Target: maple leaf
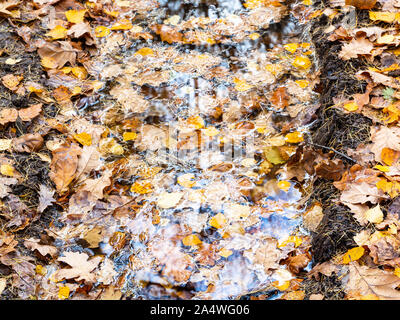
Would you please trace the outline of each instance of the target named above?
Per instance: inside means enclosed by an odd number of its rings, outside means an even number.
[[[346,43],[342,48],[338,56],[344,60],[348,60],[352,58],[357,58],[359,54],[360,55],[365,55],[370,54],[373,48],[374,48],[373,43],[371,43],[368,39],[364,38],[361,38],[357,39],[352,39],[350,43]]]
[[[342,193],[340,197],[340,201],[344,203],[348,203],[355,204],[370,202],[374,204],[378,203],[382,199],[386,198],[382,191],[377,188],[375,184],[368,183],[364,181],[359,183],[355,182],[348,185],[348,186]]]
[[[57,270],[54,274],[54,278],[58,281],[65,279],[76,279],[77,281],[84,280],[88,282],[94,282],[96,279],[95,273],[90,273],[98,266],[102,259],[100,256],[96,256],[89,260],[89,256],[85,253],[73,252],[69,251],[63,253],[64,256],[58,258],[57,260],[68,264],[71,268],[67,269],[63,269]]]
[[[349,278],[346,286],[348,293],[365,296],[371,294],[376,295],[379,299],[386,300],[400,300],[400,291],[394,289],[400,285],[400,278],[393,274],[377,268],[370,268],[366,266],[361,266],[356,263],[352,263],[349,267]]]

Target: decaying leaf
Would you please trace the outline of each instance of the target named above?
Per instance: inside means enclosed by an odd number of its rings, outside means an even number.
[[[69,251],[63,253],[63,256],[59,257],[58,260],[67,264],[72,267],[70,268],[60,269],[55,272],[54,277],[57,281],[64,279],[69,279],[84,280],[88,282],[92,282],[95,281],[95,274],[91,272],[97,267],[102,259],[102,257],[98,256],[89,259],[89,256],[85,253],[73,252]]]

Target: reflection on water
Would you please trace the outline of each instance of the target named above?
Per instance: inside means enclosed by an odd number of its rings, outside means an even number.
[[[132,103],[131,108],[125,111],[124,121],[138,122],[139,137],[135,143],[129,164],[133,171],[137,162],[159,168],[163,174],[159,181],[157,174],[151,176],[154,192],[142,195],[138,199],[139,210],[128,217],[121,216],[115,230],[129,235],[127,245],[117,252],[108,244],[102,244],[102,252],[112,257],[127,294],[134,298],[228,299],[242,296],[255,291],[277,291],[270,284],[274,281],[287,281],[294,277],[288,273],[285,265],[279,263],[299,244],[287,240],[290,236],[299,235],[302,209],[299,205],[302,195],[297,186],[291,181],[287,190],[277,189],[277,172],[285,162],[280,160],[266,168],[265,149],[271,147],[271,137],[275,137],[272,147],[281,146],[276,139],[282,137],[281,128],[298,118],[299,125],[307,107],[311,89],[305,93],[298,88],[295,81],[304,80],[308,73],[293,68],[293,58],[281,46],[286,43],[301,43],[301,25],[292,13],[295,3],[282,12],[272,5],[259,13],[244,8],[243,1],[235,0],[188,1],[184,0],[158,0],[159,6],[149,16],[149,20],[156,16],[159,24],[168,19],[174,23],[165,24],[176,39],[181,39],[177,32],[191,32],[184,41],[161,41],[162,35],[151,40],[135,39],[127,52],[106,44],[111,53],[100,57],[101,78],[108,81],[107,74],[117,75],[111,93],[125,105]],[[281,86],[286,86],[295,100],[288,112],[274,109],[270,102],[270,95]],[[228,161],[220,149],[227,146],[235,151],[249,146],[253,148]],[[144,183],[151,180],[137,172],[135,183]],[[141,56],[137,50],[150,47],[150,54]],[[141,27],[151,26],[152,22],[142,18]],[[275,114],[282,115],[283,122],[273,122]],[[251,143],[244,147],[244,137],[252,137]],[[260,26],[254,25],[249,15],[260,21]],[[301,52],[309,55],[310,47],[304,46]],[[266,22],[266,13],[277,16]],[[206,145],[210,146],[202,154],[198,150]],[[87,101],[84,108],[96,108]],[[185,151],[172,156],[171,150]],[[112,113],[110,107],[101,114]],[[230,144],[231,137],[236,137],[235,143]],[[211,19],[192,21],[200,17]],[[288,147],[288,153],[293,152],[293,147]],[[199,136],[199,130],[207,134]],[[167,195],[165,202],[159,200]],[[128,102],[125,93],[130,93]]]

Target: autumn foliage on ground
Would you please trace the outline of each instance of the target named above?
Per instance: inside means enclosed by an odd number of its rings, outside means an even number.
[[[238,299],[391,299],[400,297],[400,240],[399,236],[400,154],[400,64],[399,1],[278,1],[261,0],[227,1],[99,0],[0,0],[0,175],[0,298],[5,299]],[[235,156],[227,159],[220,149],[235,151]],[[246,152],[241,152],[247,138]]]

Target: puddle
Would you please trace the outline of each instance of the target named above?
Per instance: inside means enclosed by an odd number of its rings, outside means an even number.
[[[295,278],[280,261],[309,240],[301,228],[302,194],[299,185],[289,179],[284,187],[277,187],[279,181],[285,181],[285,159],[265,161],[265,157],[290,157],[296,151],[297,143],[287,143],[284,137],[289,132],[306,132],[307,109],[315,107],[316,98],[308,81],[313,66],[302,69],[295,66],[296,56],[312,62],[313,52],[301,30],[300,14],[303,4],[292,3],[285,10],[283,4],[246,10],[243,0],[175,1],[158,0],[159,6],[141,13],[139,21],[142,32],[156,31],[152,40],[133,33],[126,38],[117,32],[102,40],[104,54],[95,58],[90,71],[98,70],[98,79],[107,83],[98,101],[78,101],[82,115],[92,114],[93,118],[110,127],[116,138],[126,131],[135,131],[139,137],[125,147],[130,148],[122,165],[134,179],[120,180],[120,194],[126,193],[130,185],[135,186],[136,206],[117,213],[105,221],[114,234],[109,234],[99,251],[112,259],[118,274],[116,278],[130,299],[234,299],[256,292],[277,292],[276,287],[288,280]],[[285,97],[279,95],[279,88],[285,88],[290,96],[290,104],[282,107]],[[292,53],[282,46],[289,43],[297,43]],[[273,93],[278,94],[275,104],[270,102]],[[151,186],[149,193],[142,190]],[[154,27],[154,21],[162,27]]]

